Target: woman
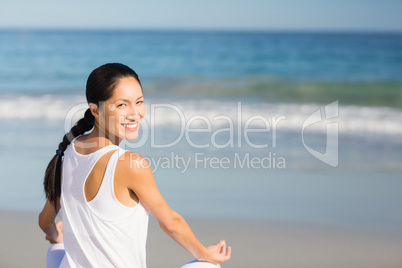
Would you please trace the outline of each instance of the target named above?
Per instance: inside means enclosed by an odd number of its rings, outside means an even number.
[[[197,239],[184,219],[169,207],[157,187],[150,167],[146,160],[138,154],[123,150],[117,146],[123,139],[134,140],[138,135],[138,129],[145,112],[141,82],[136,74],[130,67],[117,63],[110,63],[99,67],[92,72],[88,78],[86,89],[86,95],[89,106],[83,118],[65,135],[47,169],[45,174],[44,185],[47,201],[39,217],[39,225],[46,234],[46,239],[60,248],[64,242],[60,267],[146,267],[145,258],[145,247],[148,225],[148,212],[152,213],[164,231],[178,243],[191,253],[197,260],[217,264],[230,259],[231,250],[223,240],[212,246],[204,247]],[[55,246],[48,254],[48,267],[53,260],[52,251],[59,252]],[[62,212],[63,222],[55,223],[55,219],[60,208]]]

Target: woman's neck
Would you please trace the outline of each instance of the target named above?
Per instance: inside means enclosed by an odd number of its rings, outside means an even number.
[[[88,137],[92,139],[93,140],[98,141],[101,147],[107,146],[110,145],[118,145],[121,143],[122,139],[113,135],[112,134],[101,129],[96,125],[95,126],[92,132],[88,134]]]
[[[104,147],[112,145],[117,145],[121,142],[114,143],[112,139],[103,134],[98,129],[94,128],[94,130],[90,133],[82,136],[78,138],[74,144],[74,146],[77,152],[83,154],[87,154],[92,153]],[[113,138],[115,138],[114,135]]]

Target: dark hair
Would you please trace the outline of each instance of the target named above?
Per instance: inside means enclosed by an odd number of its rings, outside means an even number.
[[[57,212],[57,202],[61,193],[61,171],[62,157],[63,153],[74,138],[85,133],[93,128],[95,124],[95,119],[88,107],[85,113],[84,117],[75,124],[68,133],[64,135],[62,142],[58,146],[57,152],[49,163],[45,173],[44,182],[44,188],[46,197],[54,206]],[[86,86],[86,97],[88,103],[93,103],[99,106],[99,103],[108,100],[113,94],[115,87],[120,79],[126,77],[132,77],[136,79],[142,88],[141,83],[138,76],[134,70],[127,66],[119,63],[109,63],[99,67],[92,71],[88,78]]]

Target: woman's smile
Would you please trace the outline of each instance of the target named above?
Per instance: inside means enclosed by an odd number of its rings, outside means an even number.
[[[132,131],[136,131],[138,129],[139,123],[140,122],[131,122],[129,123],[121,123],[122,126],[127,130]]]

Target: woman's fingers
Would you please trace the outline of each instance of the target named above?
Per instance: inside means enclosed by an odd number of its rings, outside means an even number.
[[[214,264],[218,264],[228,260],[231,258],[231,248],[230,246],[226,247],[226,241],[224,240],[220,240],[220,241],[213,245],[208,247],[208,249],[210,253],[210,257],[209,257],[203,261],[208,261]]]
[[[222,255],[223,261],[226,261],[230,259],[231,255],[231,248],[230,246],[226,247],[226,242],[225,240],[221,240],[220,243],[220,254]]]
[[[231,248],[232,247],[228,246],[226,252],[224,261],[225,260],[226,261],[230,259],[231,255]]]
[[[219,250],[220,254],[225,254],[226,245],[226,241],[224,240],[220,240],[219,243],[219,248],[220,246]]]
[[[231,248],[230,246],[226,247],[226,241],[224,240],[220,240],[217,245],[218,247],[218,251],[222,258],[222,261],[226,261],[230,259],[231,255]]]

